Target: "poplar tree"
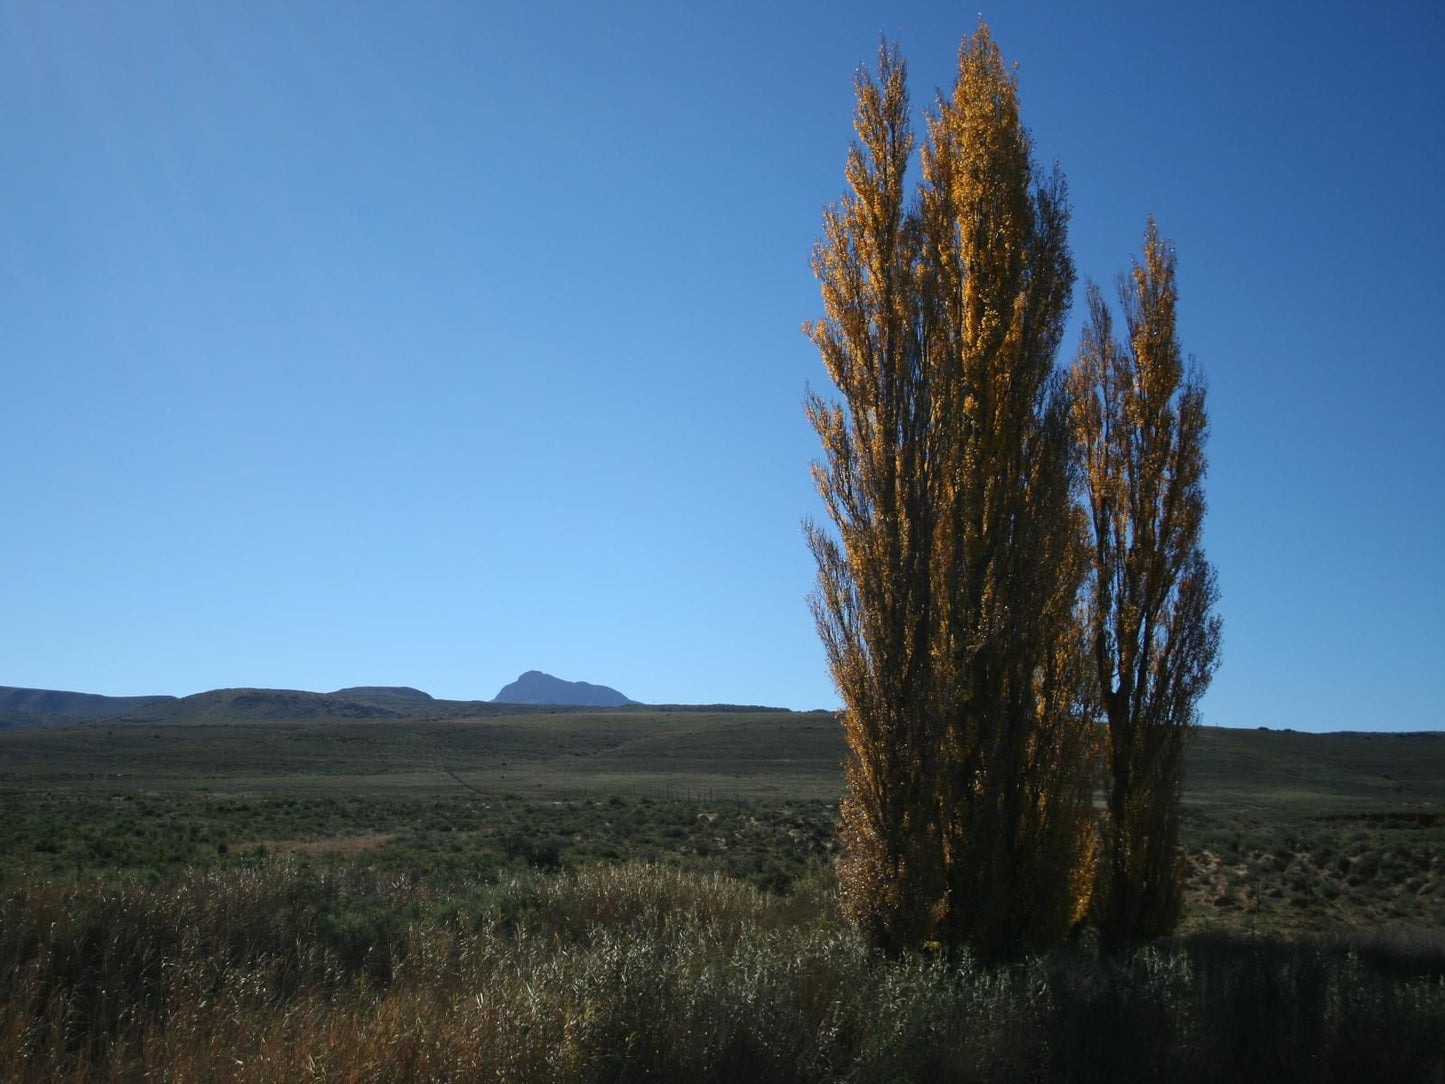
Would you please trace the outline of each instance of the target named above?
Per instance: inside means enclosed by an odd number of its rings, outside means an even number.
[[[940,557],[942,656],[949,661],[944,694],[944,848],[949,887],[944,938],[996,958],[1046,946],[1064,935],[1083,915],[1088,902],[1093,838],[1091,751],[1075,604],[1084,569],[1079,521],[1073,506],[1067,403],[1054,367],[1075,280],[1067,244],[1068,196],[1061,172],[1036,170],[1029,136],[1019,118],[1017,82],[983,25],[961,50],[953,97],[938,104],[922,159],[929,320],[950,392],[949,522]]]
[[[1211,611],[1218,595],[1215,575],[1201,548],[1207,427],[1203,381],[1185,367],[1177,335],[1175,255],[1149,218],[1142,259],[1118,285],[1126,326],[1125,342],[1115,340],[1111,314],[1097,286],[1088,289],[1089,318],[1070,377],[1073,429],[1083,464],[1081,488],[1089,526],[1091,564],[1088,590],[1089,654],[1107,727],[1108,796],[1095,913],[1105,947],[1112,949],[1165,934],[1176,924],[1181,904],[1184,871],[1179,835],[1185,744],[1196,721],[1195,706],[1211,680],[1219,650],[1222,623]]]
[[[814,248],[813,269],[820,281],[826,318],[806,326],[841,397],[841,404],[810,394],[806,411],[822,442],[825,459],[812,470],[836,535],[810,523],[806,532],[820,572],[813,608],[831,671],[845,706],[842,717],[849,753],[844,765],[846,791],[840,806],[840,890],[844,910],[875,941],[894,951],[930,938],[943,888],[935,760],[940,750],[932,669],[937,642],[933,547],[941,522],[944,482],[937,453],[945,443],[930,400],[938,375],[936,359],[927,353],[919,293],[922,250],[916,207],[906,196],[905,179],[913,148],[905,65],[896,49],[881,48],[876,82],[866,71],[855,77],[857,142],[848,154],[846,174],[850,192],[824,215],[824,237]]]
[[[808,411],[825,453],[813,471],[835,532],[810,524],[808,536],[820,570],[814,613],[844,708],[846,794],[841,807],[840,885],[845,909],[875,940],[893,949],[935,940],[997,958],[1045,945],[1064,934],[1086,908],[1091,877],[1090,752],[1075,602],[1083,573],[1082,528],[1073,507],[1068,404],[1053,367],[1073,284],[1065,187],[1059,171],[1040,176],[1018,113],[1016,82],[983,24],[961,48],[953,96],[939,100],[929,121],[919,194],[909,199],[904,181],[913,148],[904,65],[896,50],[881,50],[878,78],[857,77],[856,143],[847,160],[848,195],[827,213],[812,265],[821,283],[825,318],[806,326],[842,399],[809,398]]]

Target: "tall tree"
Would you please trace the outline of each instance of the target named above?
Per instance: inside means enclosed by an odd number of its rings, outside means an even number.
[[[1033,162],[1031,140],[1019,117],[1017,81],[983,25],[962,48],[952,98],[938,102],[922,157],[927,323],[948,387],[948,525],[940,537],[939,581],[945,751],[941,789],[948,896],[945,937],[995,957],[1049,944],[1081,918],[1088,900],[1093,836],[1089,730],[1085,712],[1075,602],[1083,571],[1080,526],[1072,506],[1067,407],[1054,366],[1075,279],[1067,244],[1068,206],[1062,172],[1039,173]]]
[[[1088,898],[1090,845],[1088,753],[1074,604],[1083,571],[1080,524],[1072,511],[1068,409],[1053,367],[1073,282],[1062,177],[1038,177],[1018,114],[1016,85],[985,25],[960,48],[958,82],[930,117],[920,194],[909,200],[904,179],[913,148],[904,65],[895,50],[882,50],[877,80],[860,74],[848,194],[825,214],[825,235],[813,254],[826,316],[808,327],[842,401],[809,397],[808,410],[825,454],[814,475],[837,534],[810,524],[809,539],[820,569],[814,613],[842,699],[848,749],[840,883],[846,909],[877,941],[894,948],[936,938],[996,957],[1049,942],[1077,921]]]
[[[1142,259],[1118,285],[1128,338],[1121,344],[1114,337],[1111,313],[1095,285],[1088,290],[1089,318],[1070,378],[1074,437],[1083,461],[1081,485],[1090,533],[1089,648],[1099,700],[1107,720],[1110,784],[1095,912],[1105,946],[1114,948],[1167,933],[1178,919],[1184,872],[1178,838],[1185,743],[1196,721],[1196,704],[1211,680],[1219,650],[1222,623],[1211,611],[1218,595],[1215,575],[1201,548],[1207,427],[1204,384],[1185,368],[1177,335],[1175,256],[1150,217]]]
[[[938,528],[943,478],[927,445],[942,443],[931,416],[930,392],[938,374],[926,353],[916,278],[921,258],[917,213],[905,195],[905,177],[913,148],[905,65],[895,49],[881,48],[876,81],[863,71],[855,78],[857,138],[846,163],[849,193],[824,215],[824,237],[815,248],[812,267],[821,282],[825,319],[805,325],[844,401],[838,404],[810,394],[806,411],[822,442],[825,462],[814,465],[814,476],[837,535],[809,523],[808,538],[820,570],[813,608],[833,676],[846,707],[842,719],[849,751],[841,819],[840,884],[844,909],[875,941],[895,950],[931,937],[930,909],[942,895],[933,759],[939,750],[931,674],[936,639],[932,547]]]

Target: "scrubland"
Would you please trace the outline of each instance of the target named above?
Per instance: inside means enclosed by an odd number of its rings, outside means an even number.
[[[615,762],[574,774],[575,788],[495,789],[482,764],[416,786],[417,763],[392,752],[378,730],[368,777],[276,767],[260,788],[258,766],[205,755],[238,737],[204,730],[171,735],[190,758],[145,772],[73,753],[79,735],[51,735],[57,755],[5,759],[10,737],[0,737],[0,1080],[734,1081],[1445,1080],[1445,819],[1440,816],[1436,743],[1318,743],[1312,736],[1206,732],[1198,744],[1186,821],[1189,901],[1177,936],[1110,959],[1086,930],[1058,952],[995,969],[937,951],[889,957],[870,948],[839,917],[830,870],[836,809],[822,776],[793,801],[772,796],[798,767],[770,718],[774,746],[750,767],[743,739],[706,779],[735,778],[733,791],[697,787],[697,776],[630,751],[642,775],[618,776]],[[551,760],[529,760],[534,779],[564,780]],[[555,757],[579,759],[554,731]],[[324,749],[321,729],[292,732]]]

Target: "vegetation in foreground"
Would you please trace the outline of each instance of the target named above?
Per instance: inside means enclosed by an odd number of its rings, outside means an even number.
[[[418,1080],[979,1081],[1056,1080],[1445,1080],[1445,936],[1431,934],[1300,940],[1202,932],[1105,959],[1081,943],[1001,968],[983,967],[968,955],[889,957],[870,947],[839,915],[834,888],[822,877],[807,878],[788,894],[767,893],[729,878],[653,865],[596,866],[573,872],[505,871],[494,880],[425,879],[353,867],[313,868],[294,856],[273,856],[253,865],[185,872],[152,885],[137,879],[14,883],[0,899],[0,1078],[10,1081],[165,1079],[175,1081]]]
[[[962,954],[890,958],[871,949],[840,918],[833,884],[840,742],[832,720],[757,715],[686,724],[582,716],[530,717],[524,726],[307,721],[135,729],[78,727],[0,736],[0,1080],[669,1080],[1305,1079],[1440,1080],[1441,941],[1445,933],[1445,743],[1439,735],[1306,735],[1275,731],[1203,730],[1193,745],[1182,832],[1187,857],[1183,935],[1103,962],[1087,941],[993,970]],[[729,767],[697,773],[700,749]]]
[[[276,853],[421,881],[459,881],[499,869],[573,870],[639,860],[702,874],[719,874],[767,891],[784,894],[828,865],[837,853],[837,802],[816,799],[787,802],[610,796],[530,800],[512,795],[420,794],[335,789],[321,793],[215,793],[193,789],[137,790],[0,786],[0,890],[15,883],[86,883],[99,878],[161,883],[188,869],[252,868]],[[1445,814],[1387,806],[1346,813],[1347,804],[1291,802],[1266,808],[1193,806],[1184,815],[1185,871],[1183,929],[1295,935],[1390,925],[1445,928]],[[1404,764],[1408,747],[1393,757]]]

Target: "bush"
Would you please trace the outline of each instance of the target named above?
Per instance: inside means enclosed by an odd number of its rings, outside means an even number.
[[[159,885],[39,884],[14,889],[0,901],[0,1080],[141,1079],[284,1081],[303,1079],[598,1081],[645,1079],[783,1081],[1445,1080],[1445,937],[1397,932],[1319,942],[1200,934],[1103,960],[1083,942],[1009,967],[985,968],[967,954],[887,957],[870,948],[839,916],[835,888],[825,871],[807,875],[784,897],[720,875],[632,864],[555,874],[513,869],[494,882],[439,883],[357,870],[318,870],[277,857],[255,867],[183,874]]]

